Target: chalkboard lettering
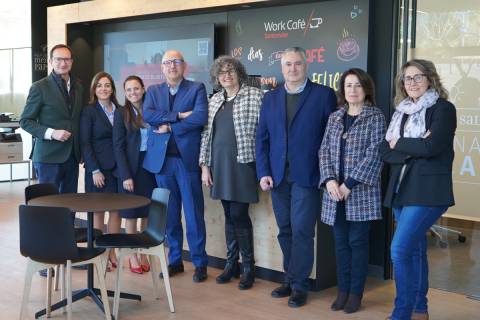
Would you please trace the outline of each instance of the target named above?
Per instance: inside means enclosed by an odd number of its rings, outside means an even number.
[[[304,18],[296,18],[294,19],[288,19],[287,22],[281,20],[277,22],[271,21],[262,23],[264,24],[265,33],[266,32],[292,31],[299,30],[305,30],[307,26],[307,23]],[[323,17],[313,17],[314,12],[313,9],[308,18],[308,28],[315,29],[319,27],[323,22]]]
[[[320,84],[325,85],[330,87],[336,91],[338,90],[338,84],[341,74],[341,72],[337,72],[331,73],[325,71],[322,73],[313,73],[312,76],[311,81]]]
[[[325,62],[324,57],[322,53],[326,51],[326,49],[322,46],[323,47],[312,49],[308,49],[306,50],[307,58],[307,63],[309,63],[316,62],[321,63]]]
[[[288,33],[265,33],[264,38],[267,39],[284,38],[288,38]]]
[[[265,31],[267,32],[271,32],[284,31],[285,29],[285,22],[283,21],[275,22],[272,21],[268,22],[264,22]]]
[[[263,86],[268,86],[274,88],[277,86],[277,81],[276,77],[261,77],[260,79],[262,87]]]
[[[306,24],[305,20],[303,19],[300,19],[296,20],[288,20],[287,25],[287,29],[289,30],[293,30],[304,29]]]
[[[242,47],[236,47],[238,48],[234,48],[231,52],[231,56],[237,58],[241,58],[243,49]]]
[[[247,59],[250,61],[256,60],[263,61],[263,54],[262,49],[255,50],[253,47],[250,47],[249,53]]]
[[[268,65],[270,66],[274,64],[275,62],[280,61],[283,53],[283,50],[281,50],[279,51],[274,52],[269,56],[268,61]]]

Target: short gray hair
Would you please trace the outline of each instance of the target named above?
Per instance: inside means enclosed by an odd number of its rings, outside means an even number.
[[[248,75],[246,71],[245,66],[237,59],[227,55],[223,55],[216,58],[210,70],[211,82],[215,90],[219,90],[223,88],[222,87],[219,82],[218,79],[219,74],[222,68],[227,65],[231,65],[238,77],[239,82],[240,86],[245,83],[246,84],[248,79]]]
[[[305,64],[306,64],[307,58],[306,50],[301,47],[289,47],[283,51],[281,58],[281,63],[283,66],[284,60],[284,56],[288,53],[299,53],[302,57]]]

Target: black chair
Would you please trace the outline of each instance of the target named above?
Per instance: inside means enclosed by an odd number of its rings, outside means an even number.
[[[58,188],[55,184],[47,183],[39,183],[41,184],[36,184],[25,187],[25,204],[28,204],[28,201],[34,198],[44,196],[57,194],[59,193]],[[75,230],[75,239],[77,243],[87,243],[87,228],[77,227]],[[102,231],[94,228],[93,239],[101,235],[102,235]]]
[[[169,279],[164,246],[166,230],[167,213],[167,209],[170,191],[166,189],[156,188],[152,194],[152,201],[150,205],[148,219],[148,224],[146,228],[142,233],[132,234],[106,234],[97,238],[95,245],[98,247],[110,249],[118,248],[118,260],[122,261],[123,256],[136,253],[148,255],[150,264],[152,268],[151,272],[154,289],[154,297],[159,300],[158,283],[158,272],[155,265],[152,260],[152,256],[158,256],[160,260],[160,265],[163,273],[166,292],[171,313],[175,312]],[[122,268],[120,266],[117,270],[117,275],[113,309],[113,314],[116,320],[118,316]]]
[[[54,195],[59,193],[58,188],[55,184],[49,183],[41,183],[27,186],[24,191],[25,197],[25,205],[32,199],[43,196]],[[47,269],[47,288],[46,311],[47,317],[51,316],[50,315],[51,298],[52,284],[52,268]],[[87,242],[87,228],[75,228],[74,231],[75,239],[77,243],[83,243]],[[53,288],[54,292],[58,290],[59,281],[60,277],[62,281],[61,290],[61,297],[64,298],[64,279],[60,275],[61,272],[63,275],[63,270],[59,270],[58,264],[55,268],[56,277]],[[93,235],[94,239],[102,234],[101,230],[95,229]]]
[[[72,222],[69,208],[20,205],[19,209],[20,239],[20,251],[22,255],[28,258],[27,268],[25,278],[23,297],[21,306],[20,319],[22,319],[25,307],[28,301],[33,275],[39,270],[51,268],[56,265],[66,265],[67,291],[67,318],[71,320],[72,308],[71,267],[74,265],[79,265],[87,263],[94,263],[99,281],[106,319],[110,320],[111,317],[104,276],[106,261],[106,256],[102,255],[106,249],[96,248],[87,248],[77,247],[74,230]]]

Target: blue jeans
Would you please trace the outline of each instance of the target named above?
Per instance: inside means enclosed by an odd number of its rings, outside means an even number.
[[[183,230],[181,216],[182,204],[183,206],[186,228],[186,235],[192,261],[195,267],[207,266],[208,262],[208,258],[205,250],[206,238],[206,231],[204,217],[204,206],[200,172],[198,171],[191,172],[186,169],[181,158],[167,156],[162,169],[159,174],[155,174],[158,187],[170,189],[167,217],[167,239],[169,247],[168,260],[170,265],[178,265],[182,263],[183,236]]]
[[[341,292],[359,295],[363,294],[366,279],[368,271],[369,253],[369,241],[370,221],[346,221],[345,202],[337,202],[336,220],[333,227],[335,242],[336,263],[337,271],[338,290]]]
[[[285,283],[290,284],[293,289],[306,292],[310,289],[309,277],[312,270],[314,258],[314,240],[316,220],[319,214],[320,206],[320,191],[316,188],[301,187],[295,182],[290,183],[284,178],[280,185],[274,188],[271,193],[273,210],[274,212],[279,232],[277,237],[283,254],[283,266],[285,273]]]
[[[441,216],[448,208],[444,206],[426,207],[428,206],[405,206],[393,208],[394,215],[397,223],[395,233],[391,245],[391,257],[393,264],[396,289],[395,305],[392,315],[392,320],[410,320],[412,312],[426,313],[428,309],[427,304],[428,280],[428,263],[426,251],[426,233],[429,229]]]

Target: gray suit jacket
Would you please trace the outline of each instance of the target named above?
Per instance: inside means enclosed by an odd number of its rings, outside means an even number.
[[[20,126],[35,138],[32,156],[33,162],[56,163],[63,163],[68,159],[73,150],[75,158],[80,162],[79,131],[80,114],[83,104],[83,89],[80,83],[73,78],[71,85],[75,87],[75,99],[71,111],[52,75],[53,74],[50,75],[32,84],[27,99],[25,107],[20,119]],[[64,142],[53,140],[45,140],[44,137],[47,128],[68,130],[72,133],[72,137]]]

